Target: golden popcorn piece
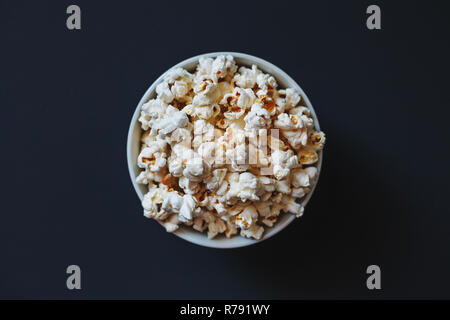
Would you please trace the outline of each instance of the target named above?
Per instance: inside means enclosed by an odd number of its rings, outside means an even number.
[[[308,149],[304,148],[304,149],[299,150],[297,155],[299,160],[300,164],[304,165],[308,165],[316,163],[318,160],[318,155],[315,150]]]

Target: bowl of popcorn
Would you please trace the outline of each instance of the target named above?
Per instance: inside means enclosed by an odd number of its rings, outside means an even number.
[[[314,190],[320,173],[325,137],[309,99],[297,83],[283,71],[265,60],[246,54],[230,52],[219,52],[199,55],[188,59],[169,69],[152,84],[139,102],[133,115],[128,135],[127,150],[128,167],[132,182],[142,204],[144,216],[158,221],[167,231],[195,244],[218,248],[232,248],[250,245],[269,238],[283,229],[296,218],[303,215],[304,209]]]

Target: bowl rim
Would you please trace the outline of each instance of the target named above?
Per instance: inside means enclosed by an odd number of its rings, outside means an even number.
[[[168,71],[174,68],[180,67],[184,68],[185,66],[197,61],[201,58],[216,57],[220,55],[230,55],[237,59],[243,59],[251,61],[252,64],[256,64],[260,70],[264,71],[268,69],[272,69],[281,76],[276,77],[277,81],[282,78],[284,82],[290,82],[300,94],[303,100],[310,111],[313,118],[316,130],[320,131],[320,125],[314,109],[308,97],[298,83],[280,68],[269,62],[261,58],[244,53],[223,51],[225,52],[213,52],[200,54],[181,61],[168,69],[157,78],[149,87],[139,101],[131,119],[127,137],[127,162],[129,174],[134,188],[141,202],[144,195],[138,185],[134,171],[134,163],[132,159],[132,153],[133,137],[135,128],[138,123],[138,119],[140,115],[141,107],[155,91],[157,85],[161,82]],[[210,239],[204,234],[200,241],[197,236],[191,236],[193,233],[200,234],[199,232],[183,227],[172,233],[181,238],[194,244],[210,248],[229,249],[248,246],[259,243],[272,237],[284,229],[294,221],[296,217],[290,214],[282,226],[277,223],[270,229],[273,230],[269,235],[264,234],[260,240],[250,239],[237,235],[230,239],[226,238],[222,239]],[[318,183],[321,171],[323,156],[323,149],[318,152],[319,158],[317,164],[317,175],[311,189],[301,202],[304,207],[307,205]],[[231,242],[229,241],[237,237],[241,240]],[[157,222],[161,225],[161,221]]]

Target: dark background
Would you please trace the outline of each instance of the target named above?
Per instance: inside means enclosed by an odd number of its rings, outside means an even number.
[[[450,154],[448,148],[449,128],[449,12],[442,1],[275,1],[265,2],[83,1],[0,1],[0,48],[1,136],[4,144],[1,154],[0,298],[238,298],[450,298],[450,220],[448,204]],[[254,246],[229,251],[196,246],[169,234],[155,222],[142,217],[141,206],[130,181],[126,161],[126,136],[132,114],[145,89],[164,71],[187,57],[212,51],[236,51],[256,55],[280,67],[297,80],[312,101],[327,137],[322,175],[304,216],[275,237]],[[382,270],[382,291],[369,291],[366,287],[366,266],[377,263]],[[66,266],[77,263],[82,268],[82,291],[66,289]],[[70,32],[66,27],[66,7],[72,3],[81,6],[82,30]],[[382,30],[371,31],[366,28],[366,7],[378,3],[382,12]]]

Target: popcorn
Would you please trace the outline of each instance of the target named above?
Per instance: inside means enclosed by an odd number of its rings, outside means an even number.
[[[294,154],[292,150],[287,150],[286,152],[279,150],[274,150],[271,155],[271,162],[273,166],[273,175],[279,180],[281,180],[290,174],[290,169],[296,168],[298,165],[298,158]]]
[[[284,98],[285,104],[285,108],[288,110],[294,107],[300,102],[301,98],[299,94],[293,89],[291,88],[289,88],[285,90],[279,90],[279,95],[286,97]]]
[[[165,168],[155,172],[150,171],[147,167],[146,169],[139,174],[136,178],[136,182],[142,184],[149,184],[149,188],[150,187],[152,186],[154,182],[161,182],[163,178],[166,174],[166,170]]]
[[[164,227],[165,227],[167,232],[173,232],[175,231],[180,227],[178,226],[179,222],[178,217],[176,214],[172,214],[167,220],[162,223]]]
[[[303,146],[307,146],[308,136],[307,130],[308,129],[305,128],[298,130],[281,130],[282,135],[286,138],[289,144],[295,149],[299,149]]]
[[[200,215],[194,219],[193,228],[198,231],[202,232],[206,229],[208,229],[208,238],[211,239],[218,235],[217,234],[225,232],[227,229],[226,222],[221,219],[217,217],[211,212],[206,211],[202,211]]]
[[[314,167],[307,167],[309,168],[301,169],[296,169],[292,171],[292,176],[291,174],[292,180],[292,185],[297,188],[302,187],[306,187],[310,186],[310,180],[312,180],[315,176],[318,170]]]
[[[291,193],[290,195],[295,198],[300,198],[304,197],[306,193],[304,188],[293,188],[292,190],[291,188]]]
[[[155,143],[150,147],[145,147],[140,153],[138,157],[138,166],[141,168],[147,168],[151,171],[155,172],[166,166],[166,158],[167,154],[165,152],[165,145]]]
[[[165,113],[167,108],[168,107],[166,103],[160,99],[152,99],[145,103],[143,104],[141,109],[143,114],[147,115],[151,118],[156,118]]]
[[[301,106],[300,107],[296,107],[290,110],[289,109],[289,114],[292,115],[296,116],[302,120],[303,126],[305,126],[308,128],[313,128],[314,124],[314,122],[310,115],[309,109],[305,107]]]
[[[159,99],[165,103],[169,104],[170,103],[171,103],[174,98],[174,96],[170,88],[168,83],[164,81],[165,82],[162,82],[156,86],[156,91],[158,99]]]
[[[248,172],[241,173],[243,174],[235,173],[231,173],[227,174],[226,179],[229,184],[229,188],[225,196],[226,200],[231,203],[236,199],[240,199],[241,202],[245,202],[248,200],[259,200],[259,198],[256,194],[256,192],[259,187],[258,179],[252,174]]]
[[[252,225],[256,223],[258,217],[258,213],[255,207],[255,206],[250,205],[250,206],[245,207],[245,209],[239,214],[235,217],[235,221],[237,226],[238,226],[242,229],[249,229]]]
[[[264,128],[270,125],[271,123],[271,114],[265,107],[264,109],[264,104],[257,102],[252,105],[250,112],[244,117],[245,124],[246,122],[245,129],[257,129]]]
[[[303,128],[303,124],[301,120],[295,115],[289,115],[285,113],[279,114],[277,120],[275,120],[274,125],[277,128],[288,130],[294,130]]]
[[[190,195],[195,194],[199,192],[201,187],[199,183],[197,182],[192,181],[187,178],[183,176],[181,176],[178,181],[180,189],[181,188],[182,188],[185,194],[189,194]]]
[[[182,160],[179,158],[171,156],[171,157],[168,158],[168,169],[171,174],[176,177],[181,177],[184,169]]]
[[[222,168],[224,169],[217,169],[213,170],[212,174],[209,178],[205,180],[207,190],[216,191],[223,182],[227,172],[227,168]]]
[[[180,212],[179,211],[183,203],[183,197],[181,196],[176,192],[166,192],[161,206],[161,210],[166,212],[168,213],[172,213],[176,214]]]
[[[217,217],[213,217],[209,222],[208,227],[208,232],[207,234],[209,239],[210,239],[214,238],[217,234],[222,233],[226,231],[226,224],[224,221]]]
[[[182,99],[189,91],[190,89],[188,83],[187,83],[183,81],[175,81],[171,89],[172,94],[174,98],[178,99]]]
[[[289,178],[287,178],[283,180],[277,180],[275,181],[275,185],[276,191],[281,193],[284,194],[290,194],[291,192],[290,183]]]
[[[214,60],[215,59],[202,57],[199,59],[199,63],[197,67],[197,72],[195,73],[199,76],[204,75],[211,75],[212,73],[212,67]]]
[[[241,236],[243,236],[249,238],[253,238],[258,240],[262,238],[261,237],[264,231],[264,228],[261,226],[254,224],[248,229],[241,229]]]
[[[162,203],[164,198],[164,193],[161,189],[154,187],[148,193],[144,195],[144,197],[142,201],[142,205],[144,210],[144,215],[148,218],[152,218],[154,217],[162,220],[167,217],[167,213],[158,211]]]
[[[196,182],[201,182],[204,178],[208,176],[209,170],[209,165],[200,157],[195,157],[188,160],[187,160],[185,168],[183,171],[183,175],[190,180]]]
[[[316,151],[308,149],[300,149],[302,150],[298,151],[299,162],[303,165],[310,165],[316,163],[318,160],[318,155]]]
[[[307,143],[309,147],[314,149],[315,150],[321,150],[323,147],[325,143],[325,135],[324,133],[320,131],[321,132],[313,132],[309,134],[308,139],[308,143]]]
[[[292,213],[293,214],[297,217],[299,217],[303,215],[304,211],[304,207],[300,204],[295,201],[295,198],[288,196],[284,196],[282,201],[285,205],[284,209],[288,212]]]
[[[227,55],[226,57],[222,55],[223,56],[219,56],[212,62],[211,69],[212,74],[216,74],[218,78],[224,78],[228,76],[233,76],[237,69],[237,67],[233,58],[231,55]]]
[[[150,135],[155,136],[153,135],[158,135],[163,138],[170,133],[176,129],[182,127],[186,126],[188,122],[188,119],[185,113],[171,106],[167,106],[166,113],[155,119],[150,120],[148,123],[151,128]]]
[[[268,74],[265,74],[261,72],[257,75],[256,80],[256,82],[259,88],[260,88],[264,91],[267,91],[277,87],[277,83],[274,77]]]
[[[183,196],[183,200],[182,205],[179,212],[179,216],[178,216],[180,221],[183,222],[191,221],[193,219],[193,215],[194,209],[195,209],[197,204],[197,200],[191,195],[190,194],[186,194]]]
[[[273,227],[274,223],[276,223],[281,211],[283,208],[282,204],[278,203],[274,203],[267,212],[262,212],[259,214],[263,216],[262,223],[269,227]]]
[[[237,228],[233,223],[227,222],[226,221],[226,225],[225,234],[227,238],[231,238],[233,235],[237,234]]]
[[[279,88],[276,79],[255,66],[238,68],[231,55],[212,58],[200,58],[195,72],[191,73],[181,68],[173,68],[164,75],[163,80],[156,87],[156,98],[149,100],[142,105],[139,121],[144,132],[141,137],[142,146],[136,163],[142,170],[136,178],[136,182],[147,185],[148,191],[141,202],[146,217],[159,220],[168,232],[174,232],[182,226],[206,233],[211,240],[221,234],[228,238],[237,234],[254,239],[261,239],[265,227],[273,227],[282,212],[301,216],[305,208],[295,200],[304,197],[311,190],[317,174],[316,164],[325,142],[325,134],[314,127],[314,121],[308,108],[300,104],[302,100],[300,94],[293,88]]]
[[[237,87],[235,87],[232,93],[225,94],[223,98],[220,103],[228,108],[228,111],[224,113],[225,118],[232,120],[235,119],[239,119],[244,114],[247,109],[250,109],[253,103],[256,98],[254,92],[250,89],[244,89]]]
[[[239,87],[246,88],[252,88],[256,85],[258,73],[259,74],[262,72],[255,66],[257,65],[252,65],[251,69],[244,67],[240,67],[239,69],[239,73],[234,76],[234,81]]]

